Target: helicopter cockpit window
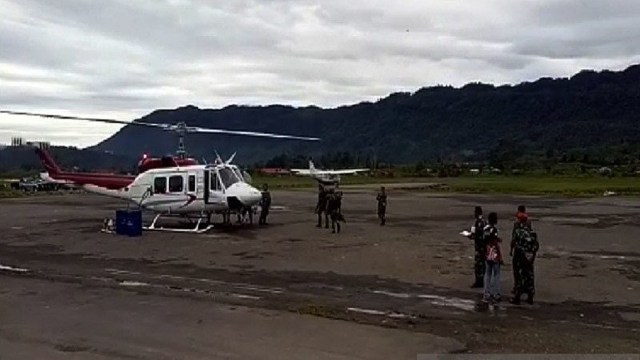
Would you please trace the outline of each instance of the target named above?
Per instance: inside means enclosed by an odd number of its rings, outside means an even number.
[[[244,182],[251,184],[252,182],[252,178],[250,174],[246,171],[242,171],[242,174]]]
[[[162,176],[164,177],[156,177],[154,180],[154,193],[160,193],[158,194],[166,193],[167,187],[167,182],[166,177]]]
[[[212,171],[212,175],[210,178],[210,190],[215,191],[220,191],[220,186],[218,181],[218,177],[214,171]]]
[[[171,176],[169,179],[169,192],[175,193],[178,192],[182,192],[184,187],[183,186],[184,180],[182,176],[180,175],[174,175],[176,176]]]
[[[237,178],[241,180],[242,181],[244,181],[244,177],[242,173],[237,167],[230,167],[230,169],[232,169]]]
[[[241,181],[232,169],[228,168],[224,167],[226,168],[222,168],[218,169],[218,175],[220,178],[223,185],[227,188],[236,183]]]

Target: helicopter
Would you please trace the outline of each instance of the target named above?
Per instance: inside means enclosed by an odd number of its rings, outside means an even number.
[[[166,162],[159,167],[146,169],[136,176],[112,174],[68,172],[64,171],[58,166],[42,144],[38,143],[31,143],[45,168],[49,177],[55,180],[66,181],[82,186],[86,191],[123,200],[140,208],[157,214],[150,225],[143,229],[150,230],[204,232],[211,229],[211,215],[217,213],[227,214],[232,211],[237,212],[257,206],[261,200],[263,193],[246,182],[246,176],[236,166],[231,164],[235,154],[223,162],[219,155],[213,164],[190,164],[182,165],[172,157],[165,158]],[[105,122],[156,127],[177,132],[179,136],[179,158],[186,159],[183,139],[184,135],[191,132],[228,134],[309,141],[318,141],[320,138],[303,137],[299,136],[194,127],[187,126],[184,122],[176,125],[135,122],[127,122],[119,120],[76,117],[0,110],[0,113],[19,115]],[[176,229],[155,227],[161,216],[176,215],[189,218],[194,216],[198,219],[194,229]],[[208,226],[204,229],[199,229],[203,219],[207,219]]]

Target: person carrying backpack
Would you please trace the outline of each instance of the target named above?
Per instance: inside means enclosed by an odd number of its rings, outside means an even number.
[[[504,263],[500,246],[501,240],[498,233],[497,223],[498,221],[496,212],[491,212],[488,217],[488,224],[485,228],[484,234],[484,238],[486,242],[485,259],[485,266],[484,288],[483,301],[488,303],[495,304],[501,300],[500,277],[500,268]]]
[[[534,261],[539,249],[539,244],[536,233],[532,229],[531,222],[524,216],[519,223],[519,225],[514,232],[514,254],[513,259],[518,275],[517,282],[511,303],[516,304],[520,304],[520,299],[523,294],[527,294],[527,303],[532,304],[535,292],[534,273]]]

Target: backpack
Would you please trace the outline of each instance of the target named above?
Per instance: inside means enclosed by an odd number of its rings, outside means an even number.
[[[498,262],[499,262],[499,257],[500,259],[498,245],[496,244],[490,244],[492,245],[487,245],[487,249],[486,258],[487,261]]]

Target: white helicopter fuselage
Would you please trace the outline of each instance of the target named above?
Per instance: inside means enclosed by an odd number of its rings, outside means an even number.
[[[262,197],[262,192],[245,182],[241,173],[235,165],[223,164],[210,165],[197,165],[181,167],[151,169],[137,176],[132,183],[122,189],[111,190],[93,185],[83,185],[87,191],[126,200],[146,210],[164,214],[177,214],[182,215],[223,212],[229,210],[239,210],[244,207],[250,208],[258,205]]]

